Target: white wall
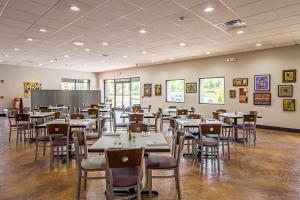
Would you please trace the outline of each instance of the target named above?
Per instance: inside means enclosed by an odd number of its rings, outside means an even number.
[[[12,102],[15,97],[23,97],[24,106],[30,106],[30,98],[24,98],[24,82],[38,82],[42,83],[42,89],[61,89],[61,78],[87,79],[91,79],[91,89],[94,90],[98,88],[97,74],[95,73],[74,71],[60,70],[45,69],[29,67],[14,66],[4,65],[0,65],[0,80],[4,80],[4,84],[0,84],[0,96],[4,96],[4,99],[0,99],[0,114],[3,108],[12,107]]]
[[[143,83],[152,83],[153,87],[152,91],[154,91],[154,84],[162,84],[162,96],[156,97],[152,93],[152,97],[145,97],[142,101],[143,105],[152,104],[155,110],[159,107],[166,107],[169,105],[174,104],[178,107],[185,108],[195,107],[197,113],[201,114],[207,117],[211,116],[211,112],[219,108],[225,108],[229,111],[242,111],[247,112],[251,110],[256,110],[264,117],[258,121],[259,124],[281,127],[295,128],[299,129],[300,125],[299,121],[300,115],[300,84],[299,74],[300,72],[300,45],[292,46],[252,52],[223,56],[192,60],[151,66],[99,73],[98,77],[100,89],[104,92],[104,79],[131,77],[140,77],[143,91]],[[225,105],[223,106],[198,104],[198,94],[185,94],[185,103],[166,103],[165,100],[165,81],[171,79],[185,79],[185,82],[199,82],[199,78],[210,77],[217,77],[219,76],[225,76]],[[282,69],[298,69],[297,83],[294,83],[294,97],[296,100],[296,112],[284,112],[282,108],[282,98],[277,97],[277,90],[278,84],[282,84]],[[254,74],[271,74],[271,82],[272,106],[257,106],[253,105],[254,78]],[[249,84],[248,88],[249,92],[249,102],[246,104],[239,103],[238,95],[236,99],[229,99],[229,89],[236,89],[238,94],[238,87],[233,87],[232,82],[234,78],[249,78]],[[238,62],[232,63],[226,62],[227,57],[238,57]]]

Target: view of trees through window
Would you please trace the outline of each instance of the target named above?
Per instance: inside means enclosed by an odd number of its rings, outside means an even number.
[[[63,78],[61,81],[61,89],[64,90],[90,90],[90,80],[82,79],[69,79]]]
[[[166,95],[167,93],[166,101],[169,102],[177,102],[181,103],[184,102],[185,98],[185,81],[183,80],[177,79],[179,80],[167,80],[166,83]]]
[[[219,77],[215,78],[200,78],[199,83],[200,92],[199,95],[199,102],[205,104],[224,104],[224,99],[225,85],[225,81],[224,77]]]

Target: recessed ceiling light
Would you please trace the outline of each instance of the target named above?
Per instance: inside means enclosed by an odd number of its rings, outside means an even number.
[[[87,48],[85,48],[86,53],[87,52],[91,51],[91,49]]]
[[[203,10],[206,12],[210,12],[214,11],[214,8],[212,7],[208,7]]]
[[[180,45],[179,46],[183,47],[186,46],[186,43],[182,42],[178,44]]]
[[[100,62],[104,63],[105,61],[106,60],[101,60]]]
[[[85,44],[82,42],[73,42],[74,45],[81,46]]]
[[[47,30],[43,28],[42,28],[38,31],[43,32],[47,32]]]
[[[104,46],[106,46],[110,43],[106,42],[102,42],[103,47]]]
[[[27,38],[27,41],[33,41],[33,39],[31,38]]]
[[[1,63],[3,61],[1,60],[0,60]]]
[[[69,58],[69,55],[64,55],[65,58]]]
[[[144,34],[148,32],[144,29],[142,29],[138,32],[142,34]]]
[[[206,52],[207,55],[212,54],[210,52]]]
[[[40,63],[39,66],[43,66],[44,65]]]
[[[53,59],[49,61],[52,63],[56,61]]]
[[[128,58],[128,56],[126,55],[124,55],[123,58]]]
[[[17,48],[14,48],[15,51],[19,51],[21,49]]]
[[[242,30],[240,30],[235,33],[239,34],[243,34],[245,32]]]
[[[6,54],[7,55],[4,55],[6,58],[10,56]]]
[[[174,60],[174,58],[169,58],[170,60]]]
[[[146,54],[148,53],[145,51],[140,52],[145,55]]]
[[[154,63],[156,61],[152,60],[151,63]]]
[[[81,9],[77,6],[75,5],[71,5],[73,6],[70,6],[70,10],[75,11],[79,11]]]
[[[256,46],[257,47],[259,47],[263,45],[261,43],[257,43]]]

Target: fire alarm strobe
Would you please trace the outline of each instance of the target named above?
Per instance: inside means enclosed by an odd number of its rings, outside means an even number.
[[[0,96],[0,99],[4,99],[4,96]]]
[[[4,81],[4,80],[2,80],[0,81],[3,85]]]

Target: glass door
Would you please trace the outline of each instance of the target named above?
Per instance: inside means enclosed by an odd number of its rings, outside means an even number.
[[[118,109],[122,109],[123,101],[123,83],[121,82],[117,82],[119,83],[115,83],[115,108]]]

